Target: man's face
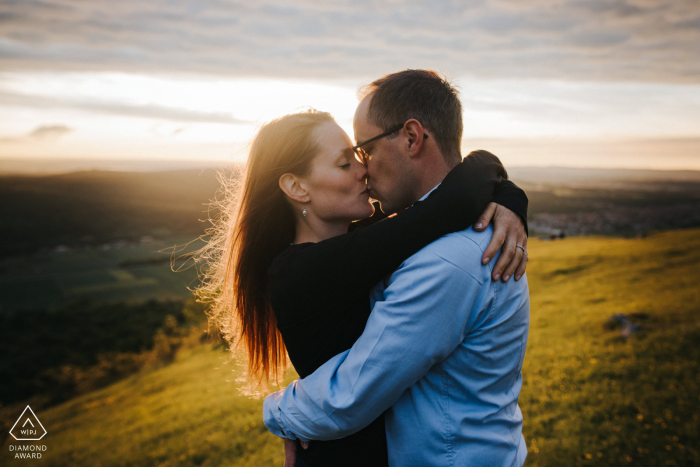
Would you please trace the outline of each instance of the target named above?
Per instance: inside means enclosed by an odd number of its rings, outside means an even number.
[[[369,196],[381,202],[382,211],[388,214],[394,213],[409,206],[414,202],[411,184],[410,161],[408,155],[401,150],[406,141],[402,134],[398,136],[380,138],[361,148],[373,156],[367,163]],[[384,132],[381,128],[369,122],[368,117],[369,104],[372,95],[370,94],[361,101],[356,111],[353,122],[355,139],[357,143],[366,141]]]

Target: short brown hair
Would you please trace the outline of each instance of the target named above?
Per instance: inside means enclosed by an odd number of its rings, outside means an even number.
[[[458,97],[458,92],[444,76],[433,70],[407,70],[386,75],[361,88],[360,93],[362,97],[374,92],[369,106],[368,117],[370,122],[386,131],[410,119],[416,119],[434,135],[436,143],[447,162],[461,161],[461,142],[463,129],[461,104]]]

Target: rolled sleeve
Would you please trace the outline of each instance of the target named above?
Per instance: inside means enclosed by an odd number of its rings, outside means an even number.
[[[293,432],[289,430],[284,421],[283,416],[280,410],[278,400],[283,395],[283,391],[279,391],[270,395],[264,400],[263,409],[263,420],[266,426],[271,433],[280,437],[293,440],[297,439]]]

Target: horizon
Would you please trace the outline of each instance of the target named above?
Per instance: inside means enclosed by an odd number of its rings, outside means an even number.
[[[0,177],[46,177],[93,172],[108,172],[129,174],[197,171],[230,169],[245,163],[245,160],[234,160],[212,159],[208,160],[194,159],[167,160],[161,159],[98,159],[38,158],[30,160],[0,157]],[[700,183],[700,169],[605,167],[546,165],[512,165],[507,168],[511,179],[516,178],[523,182],[554,185],[574,185],[581,182],[603,184],[609,181],[689,182]],[[551,176],[551,183],[547,183],[547,176]]]

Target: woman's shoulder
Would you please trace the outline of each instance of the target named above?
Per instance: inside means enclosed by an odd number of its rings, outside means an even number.
[[[291,244],[282,252],[274,258],[268,270],[268,275],[272,280],[276,280],[281,277],[292,278],[309,267],[309,252],[315,243],[302,243],[300,244]]]
[[[289,246],[275,258],[267,272],[270,297],[278,322],[278,327],[298,326],[307,322],[308,314],[316,303],[323,302],[320,298],[325,290],[323,273],[325,269],[315,261],[315,243],[304,243]]]

